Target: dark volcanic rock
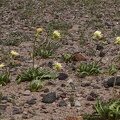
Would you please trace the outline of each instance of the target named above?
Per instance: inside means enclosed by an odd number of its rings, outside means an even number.
[[[56,93],[54,92],[50,92],[52,93],[49,93],[42,98],[42,102],[47,103],[52,103],[56,100],[57,96],[56,98]]]
[[[99,56],[102,57],[106,56],[105,55],[105,53],[101,51],[100,52]]]
[[[104,83],[104,87],[108,88],[109,87],[113,87],[115,79],[115,77],[110,77],[112,78],[108,79],[109,80]],[[115,85],[120,86],[120,76],[118,76],[116,77],[116,81]]]
[[[59,73],[59,76],[57,78],[60,80],[65,80],[67,77],[68,79],[68,75],[64,73]]]
[[[102,45],[97,45],[96,50],[100,50],[104,49]]]

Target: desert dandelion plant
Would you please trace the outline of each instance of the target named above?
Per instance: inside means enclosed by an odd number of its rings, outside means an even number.
[[[2,62],[2,64],[0,64],[0,68],[3,68],[5,66]]]
[[[61,38],[61,35],[60,34],[56,29],[53,33],[53,38]]]
[[[93,35],[93,39],[102,39],[103,37],[103,33],[102,35],[101,31],[95,31]]]
[[[119,44],[120,46],[120,36],[118,37],[116,37],[116,39],[114,43],[117,44]]]
[[[15,51],[12,50],[10,53],[12,57],[14,57],[19,56],[19,53]]]
[[[63,69],[62,65],[58,62],[55,62],[54,67],[53,65],[53,69],[59,70]]]

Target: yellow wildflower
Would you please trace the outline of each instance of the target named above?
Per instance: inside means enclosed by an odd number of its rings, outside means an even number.
[[[61,64],[57,62],[55,62],[53,69],[61,70],[63,68]]]
[[[60,34],[56,29],[53,33],[53,38],[61,38],[61,35]]]
[[[99,39],[102,39],[103,37],[103,33],[102,35],[101,31],[95,31],[93,35],[93,39],[97,39],[95,38]]]
[[[19,56],[19,53],[16,52],[12,50],[10,53],[12,57]]]
[[[0,68],[4,67],[5,66],[2,62],[2,64],[0,64]]]
[[[119,44],[120,46],[120,37],[116,37],[116,39],[114,43],[117,44]]]
[[[38,37],[39,33],[41,33],[43,29],[42,28],[38,28],[36,31],[36,37]]]

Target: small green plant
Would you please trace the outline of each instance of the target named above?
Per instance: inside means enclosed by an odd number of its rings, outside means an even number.
[[[118,101],[110,100],[106,103],[104,103],[100,100],[98,100],[96,104],[95,103],[94,107],[96,111],[100,117],[101,118],[104,120],[119,120],[120,118],[120,99],[116,100]]]
[[[0,76],[0,86],[3,86],[10,82],[10,78],[8,73],[1,73]]]
[[[24,70],[21,72],[22,73],[18,75],[17,79],[18,83],[26,81],[31,81],[37,79],[46,79],[44,78],[49,79],[53,79],[58,75],[54,72],[48,72],[42,69],[38,68],[29,68],[28,70]]]
[[[84,63],[80,65],[77,69],[77,73],[78,72],[80,76],[84,76],[89,75],[96,74],[100,73],[100,69],[97,63],[98,62],[93,61],[95,62],[93,62],[90,64]]]
[[[93,105],[93,109],[95,109],[95,112],[94,113],[90,115],[88,114],[83,116],[84,119],[87,120],[120,120],[120,99],[116,100],[118,101],[113,100],[109,100],[107,103],[103,103],[101,100],[97,100],[97,101],[95,105]]]
[[[6,118],[5,117],[5,115],[4,114],[0,114],[0,119]]]
[[[62,58],[64,62],[65,60],[65,63],[69,63],[73,60],[73,56],[68,54],[62,54]]]
[[[117,69],[114,64],[112,64],[109,69],[109,75],[115,75],[113,74],[117,73],[118,70]]]
[[[28,89],[33,92],[37,91],[39,89],[44,87],[43,82],[40,80],[34,80],[30,82],[29,85]]]
[[[46,41],[42,44],[40,46],[42,47],[36,46],[35,56],[41,56],[43,58],[48,58],[52,56],[55,52],[56,50],[60,45],[57,41],[56,41],[51,40],[48,44],[48,41]]]

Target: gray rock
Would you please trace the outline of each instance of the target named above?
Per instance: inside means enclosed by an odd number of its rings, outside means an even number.
[[[67,82],[69,83],[73,83],[73,79],[70,78]]]
[[[36,98],[32,97],[29,101],[28,99],[26,103],[30,105],[32,105],[36,103]]]
[[[84,87],[92,85],[91,84],[91,82],[87,80],[83,80],[85,81],[82,81],[81,86]]]
[[[55,101],[57,97],[56,98],[56,93],[55,92],[51,92],[51,93],[46,94],[48,95],[43,96],[42,101],[42,102],[47,103],[53,103]]]
[[[67,105],[63,99],[62,101],[60,101],[59,105],[60,107],[65,106]]]
[[[18,108],[14,108],[12,113],[13,115],[16,114],[20,114],[21,112],[22,111]]]
[[[75,102],[75,106],[78,107],[82,106],[81,105],[79,101],[77,99]]]
[[[25,90],[23,94],[25,96],[30,96],[31,92],[30,90]]]

